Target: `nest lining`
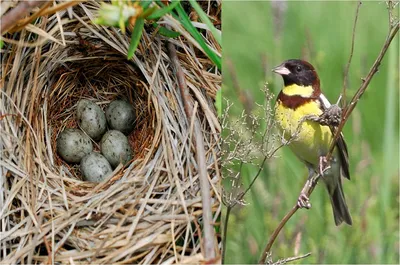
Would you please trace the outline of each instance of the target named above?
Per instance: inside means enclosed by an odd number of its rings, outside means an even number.
[[[135,109],[136,115],[135,128],[133,132],[128,135],[128,139],[134,154],[133,160],[137,163],[143,160],[150,149],[153,141],[154,131],[154,110],[150,102],[146,102],[146,96],[147,92],[142,84],[143,81],[137,78],[138,74],[134,70],[132,66],[121,56],[114,57],[116,58],[111,57],[106,59],[90,58],[77,61],[73,63],[67,63],[54,70],[55,82],[48,97],[48,114],[47,118],[49,125],[52,130],[51,136],[52,150],[56,150],[56,139],[59,133],[66,128],[78,128],[75,116],[77,102],[81,99],[88,99],[96,103],[104,110],[111,101],[117,99],[125,99],[129,101]],[[77,166],[71,167],[56,155],[55,158],[56,165],[63,165],[70,168],[77,179],[81,179],[79,171]],[[94,142],[94,149],[99,152],[99,144]]]
[[[201,222],[202,210],[194,148],[191,143],[192,129],[184,113],[183,106],[170,65],[163,39],[145,31],[133,62],[125,60],[129,39],[114,29],[98,28],[92,24],[89,18],[94,16],[91,7],[97,3],[90,3],[73,8],[73,21],[62,20],[63,35],[59,32],[52,36],[61,42],[65,38],[66,46],[50,42],[33,49],[11,44],[3,58],[3,75],[4,89],[1,95],[1,114],[6,116],[1,120],[0,147],[2,154],[0,173],[4,176],[1,197],[3,201],[1,212],[3,238],[0,242],[2,260],[7,263],[22,262],[37,263],[51,261],[65,263],[77,262],[82,263],[168,263],[199,262],[203,258],[201,252]],[[134,105],[138,117],[137,128],[129,137],[134,153],[133,162],[126,168],[117,168],[109,179],[99,184],[82,181],[77,166],[72,166],[64,162],[55,154],[55,138],[66,127],[77,127],[74,117],[74,106],[81,97],[96,101],[102,108],[117,97],[125,97]],[[182,41],[173,41],[179,48],[179,58],[185,73],[188,84],[198,102],[197,112],[202,122],[208,171],[212,187],[214,219],[216,223],[220,212],[220,199],[217,186],[219,177],[214,173],[217,163],[216,150],[219,130],[212,99],[221,82],[219,74],[206,71],[212,66],[206,58],[193,58],[193,47]],[[37,26],[60,26],[41,20]],[[23,30],[19,39],[29,39],[29,34]]]

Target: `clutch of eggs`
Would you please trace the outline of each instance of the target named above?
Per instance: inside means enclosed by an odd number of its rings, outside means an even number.
[[[72,128],[68,128],[61,132],[57,139],[57,152],[63,160],[69,163],[80,163],[80,170],[85,180],[93,182],[101,182],[112,173],[112,169],[118,166],[120,163],[125,164],[132,159],[132,151],[127,136],[134,128],[136,115],[133,107],[127,101],[121,100],[112,101],[106,109],[106,113],[95,103],[86,99],[82,99],[77,102],[76,119],[80,129]],[[100,141],[101,154],[97,152],[93,152],[93,146],[92,141]],[[107,124],[113,130],[107,131]]]

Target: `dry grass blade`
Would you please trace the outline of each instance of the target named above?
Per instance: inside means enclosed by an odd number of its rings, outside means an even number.
[[[20,3],[16,6],[16,7],[12,9],[1,18],[1,24],[0,22],[1,27],[0,31],[2,35],[3,34],[13,27],[13,23],[14,23],[25,16],[33,9],[36,7],[41,6],[46,4],[46,1],[25,1]],[[2,2],[2,6],[2,7],[6,7],[3,4]]]
[[[204,242],[205,256],[206,260],[212,260],[216,258],[215,247],[215,232],[212,223],[211,199],[210,194],[210,187],[207,173],[205,157],[204,142],[199,121],[196,112],[196,106],[191,96],[185,80],[183,71],[178,60],[176,50],[173,44],[169,42],[168,47],[171,60],[174,66],[175,72],[177,76],[180,92],[187,118],[191,118],[194,129],[194,135],[193,142],[196,147],[196,162],[198,163],[200,183],[202,198],[203,211],[204,233]]]
[[[177,79],[172,70],[164,39],[145,29],[134,58],[130,61],[126,60],[130,39],[115,29],[102,27],[91,23],[100,5],[95,1],[86,1],[75,6],[67,12],[59,12],[26,27],[16,35],[8,36],[2,51],[2,68],[0,100],[0,233],[0,260],[6,264],[21,263],[58,263],[62,264],[127,263],[199,263],[205,260],[202,252],[203,214],[199,172],[202,165],[197,162],[190,119],[186,119],[184,104],[177,88]],[[128,136],[135,157],[128,166],[115,168],[113,175],[100,184],[83,181],[77,165],[70,165],[61,160],[55,152],[56,137],[64,128],[77,126],[74,116],[77,101],[82,98],[94,100],[103,110],[111,100],[123,97],[128,99],[137,111],[137,128]],[[218,142],[220,129],[213,103],[213,97],[221,85],[221,77],[207,58],[199,57],[200,53],[191,39],[173,40],[179,46],[178,59],[190,88],[191,95],[198,103],[196,110],[200,135],[203,139],[204,161],[211,202],[211,220],[215,222],[221,211],[217,169]],[[184,31],[178,24],[170,23],[175,31]],[[220,49],[213,40],[209,40],[210,46]],[[32,42],[36,34],[42,35]]]

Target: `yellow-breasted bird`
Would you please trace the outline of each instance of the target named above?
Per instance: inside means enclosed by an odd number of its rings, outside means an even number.
[[[283,77],[284,87],[277,97],[275,118],[278,126],[283,134],[285,139],[289,141],[289,146],[295,155],[307,166],[309,173],[308,179],[321,172],[321,166],[329,149],[333,136],[330,128],[315,121],[304,119],[307,116],[312,115],[319,116],[327,109],[331,107],[331,105],[325,96],[321,93],[320,81],[316,71],[312,65],[308,62],[296,59],[292,59],[284,62],[272,70]],[[332,156],[332,160],[329,169],[324,171],[321,178],[327,188],[332,205],[335,224],[338,225],[344,222],[351,225],[352,221],[345,199],[342,186],[341,176],[350,179],[347,147],[342,134],[341,134],[338,140]],[[299,205],[304,207],[304,200],[308,201],[308,198],[302,193],[299,198]]]

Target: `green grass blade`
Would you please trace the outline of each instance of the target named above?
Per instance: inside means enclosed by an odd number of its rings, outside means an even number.
[[[148,0],[144,0],[140,1],[140,5],[144,8],[142,9],[145,9],[154,1]]]
[[[181,34],[178,32],[173,31],[166,28],[157,24],[158,23],[153,23],[153,27],[156,28],[159,34],[170,38],[175,38],[180,36]]]
[[[128,52],[128,59],[131,59],[133,56],[140,41],[142,33],[144,26],[144,19],[142,18],[138,18],[135,24],[132,35],[131,40],[131,41]]]
[[[206,54],[213,62],[217,67],[217,68],[221,70],[221,58],[213,52],[210,48],[205,42],[202,36],[192,24],[191,20],[189,18],[185,12],[182,6],[180,4],[175,8],[178,13],[180,20],[180,21],[184,27],[195,39],[202,48]]]
[[[155,11],[150,15],[149,14],[148,19],[157,19],[165,15],[166,14],[171,12],[180,2],[181,1],[174,1],[169,5],[167,6],[162,8]]]
[[[221,35],[219,31],[215,28],[213,24],[210,20],[207,15],[200,6],[195,0],[189,0],[190,3],[200,17],[201,21],[205,23],[208,27],[210,31],[219,44],[220,46],[222,42],[221,39]]]
[[[155,6],[148,8],[144,10],[142,14],[139,16],[143,18],[148,18],[148,16],[150,16],[156,9],[157,11],[157,7]]]

